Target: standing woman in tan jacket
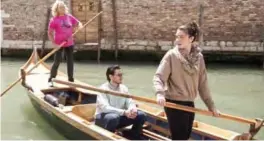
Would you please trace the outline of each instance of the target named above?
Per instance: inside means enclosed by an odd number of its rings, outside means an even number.
[[[217,110],[211,97],[208,85],[206,68],[203,56],[199,48],[192,43],[197,40],[199,32],[199,26],[194,22],[185,25],[181,26],[177,29],[176,36],[176,43],[175,47],[167,52],[161,61],[153,79],[154,86],[156,93],[157,100],[158,104],[164,106],[165,102],[170,102],[186,106],[194,107],[194,101],[198,94],[204,102],[210,111],[213,112],[214,116],[218,116],[219,114],[218,110]],[[184,111],[170,108],[164,107],[167,117],[170,129],[171,135],[173,140],[185,140],[189,139],[192,130],[192,126],[194,119],[194,113]]]

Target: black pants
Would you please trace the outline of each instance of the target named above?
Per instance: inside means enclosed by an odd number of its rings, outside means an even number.
[[[74,69],[73,60],[73,50],[74,46],[71,46],[67,47],[63,47],[56,52],[54,56],[54,62],[51,69],[49,81],[48,79],[49,83],[53,77],[54,79],[57,75],[58,68],[62,59],[62,51],[64,50],[67,60],[67,68],[68,80],[73,82],[74,80],[73,73]]]
[[[164,107],[167,117],[171,134],[172,140],[188,140],[192,131],[192,127],[195,115],[194,113],[184,111],[170,108]],[[194,102],[184,101],[178,101],[166,99],[167,102],[169,102],[181,105],[192,107],[194,107]]]

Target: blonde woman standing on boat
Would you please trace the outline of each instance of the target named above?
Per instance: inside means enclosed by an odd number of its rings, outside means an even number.
[[[206,68],[203,56],[199,48],[192,43],[198,39],[199,29],[198,25],[194,22],[184,25],[180,26],[177,30],[176,35],[176,43],[175,47],[167,52],[161,61],[154,76],[153,80],[154,86],[156,93],[157,103],[164,106],[165,102],[170,102],[181,105],[187,106],[194,107],[194,101],[198,93],[210,111],[213,112],[214,116],[218,116],[219,114],[211,97],[208,85]],[[192,129],[195,114],[190,112],[164,107],[165,112],[167,116],[168,121],[172,139],[175,140],[185,140],[189,139]]]
[[[60,0],[56,0],[52,6],[52,12],[53,18],[50,20],[49,25],[48,34],[49,38],[53,45],[53,46],[58,47],[63,43],[64,43],[61,47],[61,49],[56,52],[54,58],[54,62],[51,69],[50,76],[48,82],[49,82],[49,86],[53,86],[51,79],[56,77],[58,68],[60,64],[62,57],[62,51],[64,51],[67,59],[67,68],[68,80],[72,82],[74,81],[73,72],[74,72],[73,55],[74,42],[73,39],[73,33],[76,28],[81,28],[82,24],[74,17],[70,14],[69,15],[68,9],[64,2]]]

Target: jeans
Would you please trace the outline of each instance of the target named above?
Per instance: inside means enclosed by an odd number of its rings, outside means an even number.
[[[134,119],[127,118],[126,116],[121,116],[116,113],[103,113],[96,115],[95,124],[99,126],[108,130],[108,131],[115,132],[116,129],[124,127],[133,124],[132,129],[131,131],[135,137],[139,138],[142,131],[142,129],[143,125],[146,120],[146,116],[144,112],[140,111],[137,112],[137,117]]]

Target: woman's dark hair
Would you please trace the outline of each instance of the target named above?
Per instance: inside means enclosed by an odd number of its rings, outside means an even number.
[[[120,69],[121,69],[119,65],[115,65],[108,67],[106,73],[106,77],[109,82],[110,82],[110,78],[109,75],[114,75],[115,71],[115,70]]]
[[[192,42],[196,41],[198,39],[200,30],[198,24],[196,22],[193,22],[189,23],[185,25],[180,26],[178,29],[183,31],[189,35],[189,37],[194,37],[194,40]]]

